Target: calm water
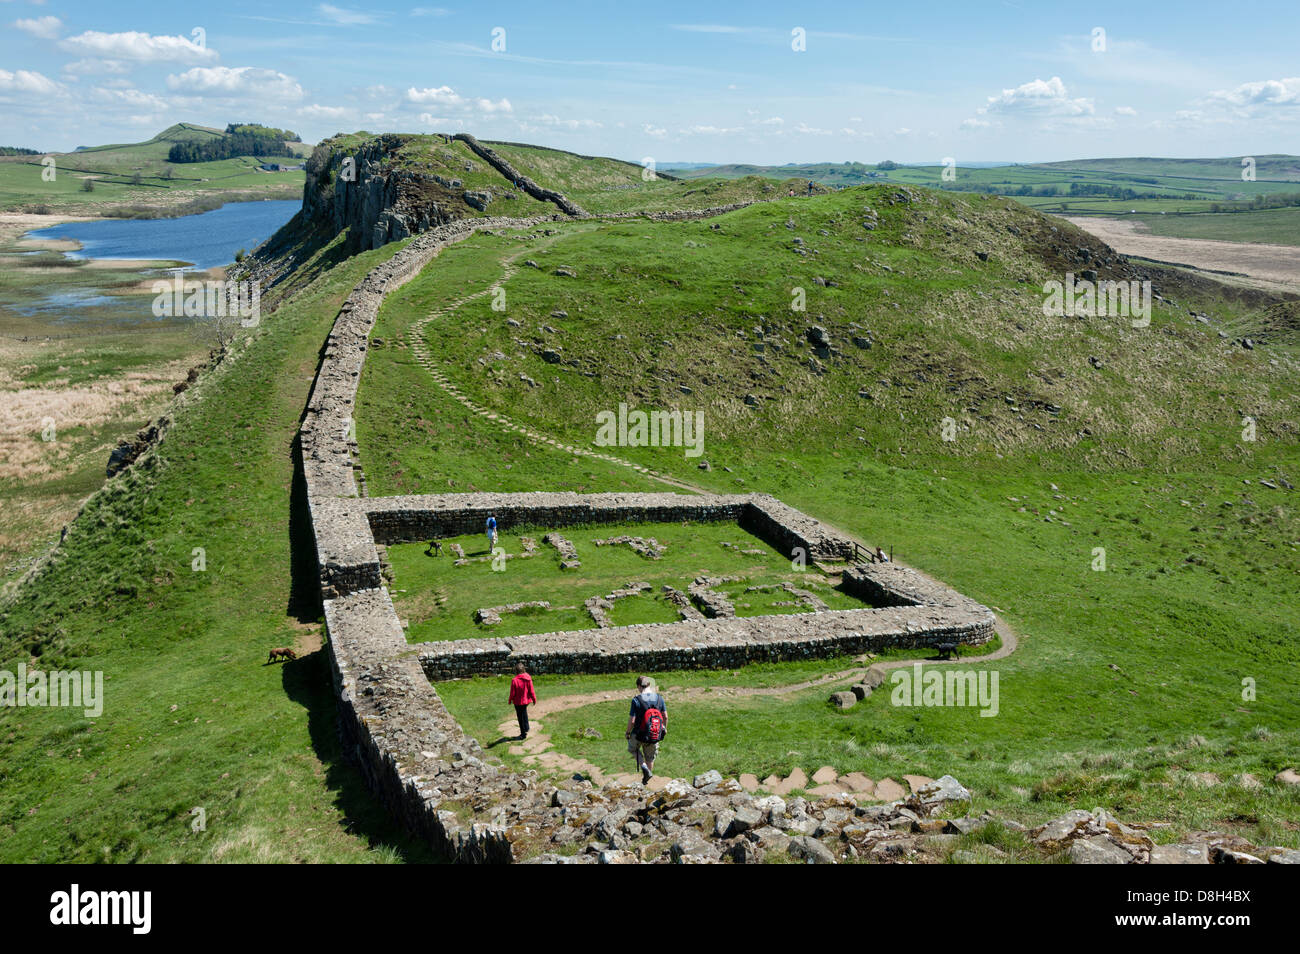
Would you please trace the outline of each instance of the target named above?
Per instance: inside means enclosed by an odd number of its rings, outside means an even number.
[[[75,240],[83,246],[80,251],[66,253],[73,258],[172,260],[191,263],[199,270],[230,264],[239,248],[251,251],[290,219],[301,206],[296,199],[231,203],[210,212],[170,219],[106,220],[68,223],[28,233],[31,237]]]

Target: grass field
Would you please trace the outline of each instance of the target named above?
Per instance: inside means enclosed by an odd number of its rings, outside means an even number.
[[[412,642],[590,629],[596,626],[583,601],[638,581],[650,584],[650,591],[616,600],[609,615],[614,625],[675,622],[682,617],[661,592],[666,584],[686,594],[693,579],[704,575],[742,578],[717,588],[733,602],[738,617],[810,611],[806,605],[775,585],[786,582],[813,593],[831,609],[863,608],[864,603],[838,589],[835,582],[814,568],[799,573],[767,544],[730,523],[607,525],[560,528],[559,532],[575,546],[582,567],[562,570],[557,549],[542,542],[548,528],[503,528],[497,544],[509,558],[493,561],[484,535],[443,540],[443,557],[432,556],[425,544],[394,545],[387,550],[395,578],[391,588],[398,615],[410,622],[408,637]],[[596,545],[595,541],[619,536],[652,538],[664,547],[660,559],[644,558],[625,545]],[[503,615],[498,625],[475,623],[476,609],[541,600],[552,605]],[[452,543],[462,546],[469,564],[457,567],[449,549]],[[538,548],[534,555],[525,556],[520,537],[528,536]]]
[[[1157,235],[1199,239],[1300,246],[1300,208],[1288,208],[1234,213],[1142,216],[1134,216],[1146,225],[1150,232]]]
[[[1298,634],[1295,597],[1300,580],[1300,526],[1289,494],[1258,483],[1293,471],[1292,356],[1282,348],[1278,366],[1226,343],[1182,314],[1192,304],[1230,326],[1251,321],[1248,302],[1178,292],[1179,310],[1157,307],[1150,329],[1043,318],[1038,287],[1049,274],[1030,237],[995,239],[1031,224],[1012,204],[926,195],[919,205],[889,206],[886,187],[752,208],[708,223],[565,226],[553,244],[522,250],[542,267],[520,270],[505,284],[507,311],[494,314],[486,297],[443,315],[435,303],[497,281],[502,257],[521,246],[509,237],[480,237],[394,295],[380,317],[389,333],[432,313],[425,337],[441,367],[479,403],[569,443],[592,444],[595,412],[617,405],[702,410],[709,425],[703,472],[676,449],[619,448],[617,454],[716,491],[763,490],[898,555],[998,610],[1024,637],[1018,653],[999,663],[1003,703],[998,717],[984,720],[971,710],[893,708],[885,695],[842,715],[825,707],[825,689],[798,697],[682,707],[666,771],[778,771],[832,764],[842,772],[951,774],[979,788],[983,801],[1030,818],[1078,804],[1102,804],[1136,817],[1249,830],[1266,840],[1295,845],[1296,794],[1270,782],[1298,742],[1295,670],[1286,661]],[[428,492],[461,481],[447,455],[397,440],[401,419],[460,426],[404,348],[373,351],[363,381],[357,432],[375,492]],[[601,476],[593,464],[545,448],[515,444],[509,452],[510,471],[469,472],[476,489],[553,489],[556,470]],[[572,737],[584,725],[605,724],[618,713],[597,708],[564,713],[548,728],[560,749],[615,769],[622,750]],[[441,687],[454,713],[488,733],[500,719],[503,685],[479,679]],[[802,332],[813,323],[826,327],[841,353],[812,370]],[[1254,443],[1241,440],[1243,412],[1270,429]],[[793,285],[811,289],[808,316],[789,311]],[[866,237],[856,224],[864,204],[878,210],[881,224]],[[550,692],[603,687],[602,677],[574,677]],[[938,423],[949,414],[961,424],[957,442],[942,442]],[[1219,780],[1189,794],[1189,772],[1214,772]],[[564,355],[558,366],[538,356],[543,344]],[[991,263],[977,263],[971,247],[991,247]],[[790,254],[793,237],[802,237],[810,258]],[[1243,698],[1247,678],[1259,688],[1257,698]],[[849,343],[866,330],[871,349]],[[775,726],[752,735],[737,726]],[[551,274],[561,264],[577,277]]]

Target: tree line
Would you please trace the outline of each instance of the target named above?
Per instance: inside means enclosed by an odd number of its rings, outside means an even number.
[[[289,142],[301,142],[300,137],[291,131],[254,124],[232,124],[227,125],[225,132],[219,137],[207,140],[177,142],[169,149],[168,160],[174,163],[189,163],[214,161],[242,156],[265,157],[291,155]]]

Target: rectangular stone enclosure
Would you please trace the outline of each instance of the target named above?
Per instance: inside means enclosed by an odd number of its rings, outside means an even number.
[[[578,525],[667,522],[731,522],[768,543],[791,560],[846,562],[842,589],[870,605],[866,608],[738,618],[710,618],[573,631],[414,644],[421,666],[431,680],[510,672],[523,661],[534,672],[603,672],[730,667],[752,663],[865,652],[894,646],[915,647],[953,643],[980,644],[992,638],[995,624],[990,610],[916,571],[893,564],[854,563],[854,541],[768,495],[595,494],[537,493],[424,495],[377,498],[335,498],[317,505],[329,509],[328,520],[317,521],[323,589],[338,596],[383,586],[378,545],[419,542],[481,532],[489,515],[496,515],[499,525],[561,528]]]

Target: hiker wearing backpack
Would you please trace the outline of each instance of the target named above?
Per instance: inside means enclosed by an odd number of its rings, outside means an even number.
[[[661,695],[655,690],[652,680],[645,675],[637,678],[638,694],[632,700],[626,735],[629,753],[636,759],[637,768],[642,772],[643,784],[648,784],[653,775],[653,767],[659,744],[666,734],[666,703]]]

